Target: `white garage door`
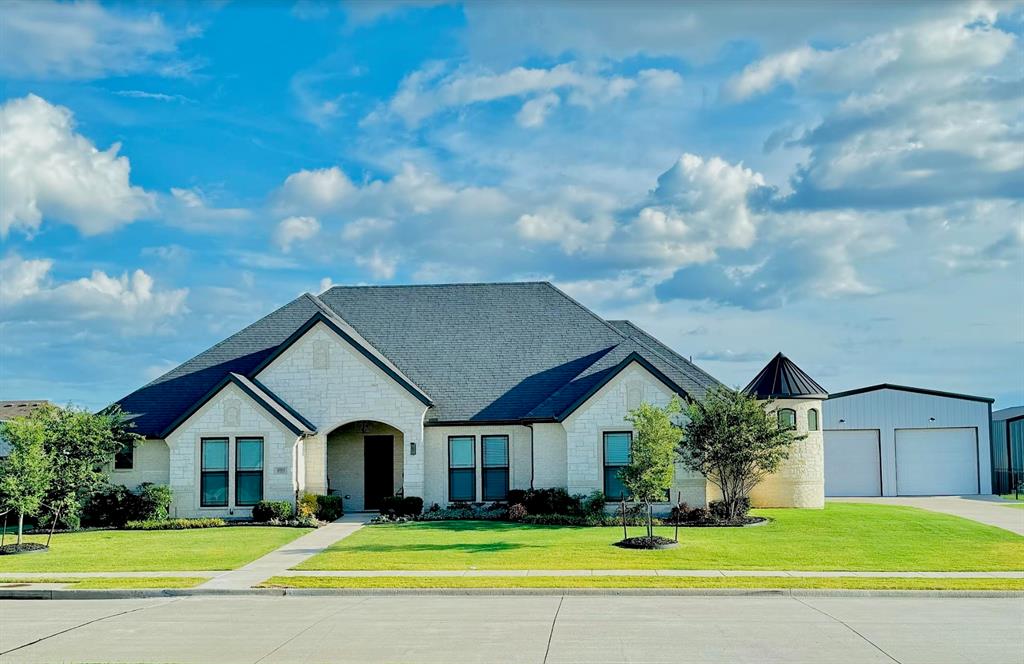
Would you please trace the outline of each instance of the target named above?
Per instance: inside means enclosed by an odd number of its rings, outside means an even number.
[[[824,432],[825,496],[880,496],[881,492],[879,430],[830,430]]]
[[[977,433],[975,428],[950,428],[946,429],[896,429],[895,434],[897,489],[897,495],[957,495],[978,493],[978,460]]]

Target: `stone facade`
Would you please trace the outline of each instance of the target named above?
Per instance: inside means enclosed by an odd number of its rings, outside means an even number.
[[[319,493],[327,492],[328,454],[327,436],[340,426],[356,421],[375,421],[389,425],[402,432],[404,443],[402,457],[406,495],[422,495],[424,490],[424,454],[411,455],[411,444],[423,442],[423,418],[426,406],[324,324],[320,323],[313,327],[258,374],[257,379],[317,427],[318,433],[305,442],[306,483],[309,491]]]
[[[302,490],[302,472],[296,472],[297,449],[301,440],[235,385],[228,384],[167,437],[166,441],[169,452],[169,484],[173,491],[172,516],[190,517],[195,516],[243,517],[251,515],[251,507],[236,506],[234,489],[235,441],[237,437],[261,437],[264,443],[263,495],[265,499],[294,501],[297,491]],[[225,507],[204,507],[200,505],[200,446],[202,438],[229,438],[229,444],[229,504]]]
[[[364,436],[391,436],[393,440],[392,492],[396,493],[403,489],[404,473],[403,453],[404,439],[402,432],[388,425],[377,422],[354,422],[336,429],[327,436],[327,471],[329,491],[333,494],[343,496],[345,508],[351,511],[362,511],[365,506],[365,475]]]
[[[531,480],[531,471],[530,428],[522,425],[482,425],[480,426],[429,426],[425,428],[424,454],[426,462],[424,502],[428,506],[435,502],[441,505],[448,504],[448,436],[473,436],[475,440],[476,482],[476,493],[478,497],[483,495],[481,453],[481,437],[487,435],[503,435],[508,437],[509,445],[509,489],[529,489]]]
[[[751,491],[751,504],[758,507],[824,508],[824,454],[822,410],[822,402],[816,399],[778,399],[771,405],[774,411],[785,408],[793,409],[796,413],[796,432],[807,437],[794,443],[790,450],[789,458],[785,460],[779,470],[765,479]],[[817,410],[817,431],[808,431],[808,412],[811,408]]]

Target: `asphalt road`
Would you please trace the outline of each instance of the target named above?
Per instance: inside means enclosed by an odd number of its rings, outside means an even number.
[[[853,598],[610,596],[405,596],[293,597],[199,597],[147,600],[0,601],[0,662],[196,662],[225,664],[239,662],[487,662],[729,662],[774,662],[957,663],[1024,663],[1024,600],[976,598]]]

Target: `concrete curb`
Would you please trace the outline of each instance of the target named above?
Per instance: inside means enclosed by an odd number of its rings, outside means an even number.
[[[237,597],[241,596],[262,597],[389,596],[408,595],[449,596],[646,596],[727,597],[862,597],[866,598],[889,597],[920,598],[924,597],[947,598],[1024,598],[1024,591],[944,590],[871,590],[837,589],[663,588],[497,588],[406,589],[370,588],[353,588],[313,589],[287,588],[215,589],[190,588],[186,589],[83,590],[65,589],[0,589],[0,600],[63,600],[142,599],[193,597]]]

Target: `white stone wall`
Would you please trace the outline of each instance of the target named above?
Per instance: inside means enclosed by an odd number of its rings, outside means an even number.
[[[112,462],[107,471],[108,482],[123,485],[134,490],[140,484],[147,482],[162,485],[168,485],[170,474],[170,455],[168,446],[164,440],[147,440],[136,445],[134,451],[134,461],[132,469],[114,469]]]
[[[257,379],[317,426],[319,434],[305,442],[306,484],[309,492],[325,493],[327,488],[327,435],[340,426],[353,421],[370,420],[385,423],[401,431],[405,442],[403,446],[404,487],[406,495],[422,496],[424,491],[424,454],[410,455],[410,443],[423,441],[423,419],[427,407],[323,323],[315,326],[259,373]]]
[[[299,438],[267,412],[234,384],[229,384],[169,435],[166,441],[169,449],[169,483],[173,491],[172,516],[181,517],[211,516],[232,517],[247,517],[251,515],[251,507],[235,507],[234,499],[235,438],[255,436],[264,439],[264,499],[294,501],[298,487],[294,463]],[[205,437],[229,437],[229,507],[200,507],[200,440]]]
[[[538,423],[533,425],[534,438],[533,447],[535,457],[533,471],[533,484],[535,488],[568,488],[567,464],[566,429],[559,423]]]
[[[424,503],[428,507],[435,502],[441,505],[448,504],[448,436],[476,436],[477,495],[480,500],[482,495],[481,435],[506,435],[509,440],[509,489],[528,489],[530,485],[530,427],[518,425],[468,426],[431,426],[425,427],[424,453],[426,462]]]
[[[750,496],[752,505],[758,507],[824,508],[824,455],[822,405],[821,400],[803,399],[778,399],[772,405],[773,410],[788,408],[796,411],[797,433],[808,437],[794,443],[790,449],[789,456],[776,473],[766,478],[752,490]],[[818,410],[818,431],[808,431],[808,411],[811,407]]]
[[[366,431],[362,431],[359,424],[345,425],[327,436],[327,469],[330,490],[336,495],[343,495],[345,511],[360,511],[364,509],[365,472],[364,437],[374,435],[386,435],[393,436],[394,455],[393,478],[393,493],[403,488],[403,455],[404,439],[401,431],[385,424],[373,422],[367,424]]]

